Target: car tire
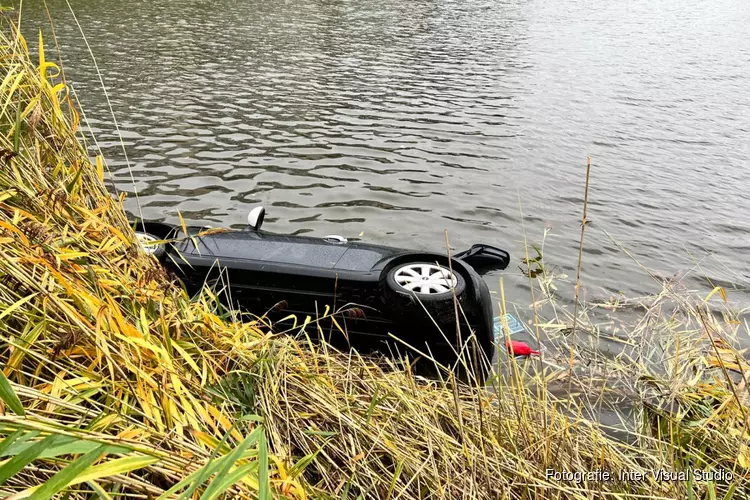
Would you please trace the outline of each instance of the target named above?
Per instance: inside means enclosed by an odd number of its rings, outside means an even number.
[[[382,284],[384,304],[395,321],[405,320],[412,322],[418,317],[422,317],[425,308],[429,314],[439,325],[447,321],[455,322],[454,292],[457,299],[461,302],[466,292],[466,281],[460,273],[450,271],[446,266],[439,266],[433,262],[405,262],[395,266],[386,273]]]
[[[152,243],[161,239],[161,238],[145,232],[139,231],[135,231],[136,239],[144,250],[148,253],[155,256],[158,260],[162,257],[165,251],[165,243]]]

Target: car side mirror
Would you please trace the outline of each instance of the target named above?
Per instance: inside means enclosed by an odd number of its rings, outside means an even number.
[[[259,206],[250,211],[247,217],[247,220],[250,228],[254,231],[259,231],[263,223],[265,215],[265,207]]]

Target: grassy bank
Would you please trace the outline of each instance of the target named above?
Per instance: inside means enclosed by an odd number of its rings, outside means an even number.
[[[747,365],[733,345],[747,330],[732,310],[709,310],[702,300],[668,286],[647,305],[642,321],[629,327],[622,341],[630,347],[614,360],[582,349],[570,336],[572,317],[554,302],[554,277],[542,269],[534,280],[535,300],[550,311],[533,324],[564,356],[522,366],[511,362],[487,389],[450,381],[426,381],[388,363],[335,352],[284,336],[272,336],[262,324],[240,323],[218,306],[210,290],[192,301],[135,242],[119,201],[104,188],[106,165],[101,157],[92,165],[78,135],[79,119],[57,67],[40,54],[31,56],[21,35],[7,30],[0,35],[0,353],[3,369],[0,379],[0,494],[21,498],[48,498],[65,493],[68,498],[309,498],[726,498],[747,496]],[[627,396],[638,411],[631,441],[615,441],[585,412],[610,395]],[[663,481],[652,472],[695,469],[733,472],[733,480],[696,478],[684,481]],[[591,308],[582,308],[576,328],[591,342],[601,335]],[[607,471],[613,480],[562,481],[547,472]],[[551,384],[564,385],[573,397],[555,398],[548,389]],[[717,292],[709,303],[723,308]],[[621,470],[635,473],[629,479],[619,478]]]

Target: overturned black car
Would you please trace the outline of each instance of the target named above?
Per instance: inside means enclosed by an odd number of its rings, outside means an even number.
[[[240,231],[215,231],[196,226],[182,227],[158,222],[136,221],[133,226],[144,247],[179,277],[190,295],[196,293],[205,285],[223,288],[222,300],[233,307],[271,321],[275,331],[297,334],[303,330],[318,341],[322,338],[340,349],[353,348],[361,352],[377,351],[389,355],[409,354],[410,358],[433,359],[423,364],[434,366],[434,361],[447,368],[482,358],[491,359],[494,353],[492,302],[488,288],[479,273],[507,267],[509,260],[508,252],[486,245],[477,245],[453,256],[348,241],[338,235],[320,238],[274,234],[260,231],[265,211],[259,206],[248,215],[248,228]]]

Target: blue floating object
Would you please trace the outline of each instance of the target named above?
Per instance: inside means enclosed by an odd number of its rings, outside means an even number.
[[[510,335],[511,335],[525,331],[524,325],[510,313],[505,314],[505,319],[507,323]],[[503,330],[501,317],[498,316],[494,318],[493,325],[493,330],[495,339],[502,339],[503,335]]]

